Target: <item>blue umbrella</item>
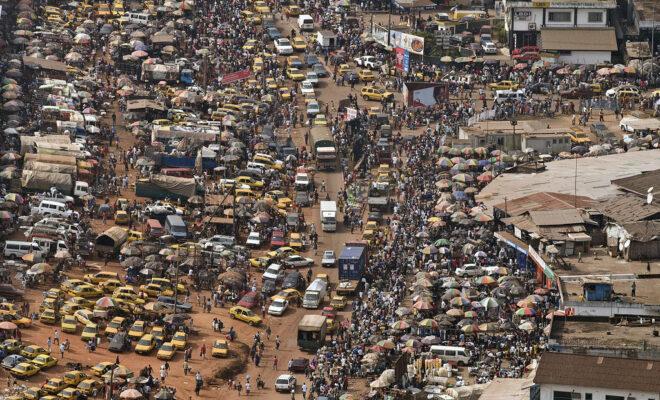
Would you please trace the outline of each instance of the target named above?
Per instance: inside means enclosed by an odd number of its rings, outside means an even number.
[[[478,163],[479,167],[487,167],[491,165],[490,161],[486,159],[481,159],[483,160],[479,160]]]
[[[460,201],[467,200],[468,197],[467,196],[464,191],[454,191],[452,194],[452,195],[456,200]]]

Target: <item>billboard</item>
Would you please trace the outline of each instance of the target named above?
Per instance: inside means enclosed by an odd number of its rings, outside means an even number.
[[[425,82],[406,82],[403,89],[404,103],[409,106],[414,107],[427,107],[442,103],[448,99],[448,94],[446,85],[444,84]]]
[[[414,54],[423,55],[424,51],[424,38],[422,37],[409,34],[398,31],[390,30],[390,46],[394,48],[402,48]]]
[[[396,56],[395,67],[397,70],[403,71],[404,69],[404,64],[405,50],[399,47],[399,48],[394,48]]]

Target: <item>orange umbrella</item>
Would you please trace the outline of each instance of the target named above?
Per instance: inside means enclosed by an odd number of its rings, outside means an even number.
[[[413,308],[420,310],[429,310],[433,309],[433,307],[432,303],[427,301],[421,300],[420,300],[413,304]]]

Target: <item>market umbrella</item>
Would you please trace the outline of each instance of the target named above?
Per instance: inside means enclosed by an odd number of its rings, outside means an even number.
[[[479,325],[472,323],[474,324],[466,325],[461,327],[461,331],[465,333],[472,334],[477,333],[481,331],[479,327]]]
[[[536,315],[536,313],[535,309],[527,307],[523,308],[521,308],[516,311],[515,314],[522,317],[531,317]]]
[[[13,330],[18,329],[18,327],[15,323],[8,321],[2,321],[4,322],[0,322],[0,330]]]
[[[454,164],[449,158],[445,157],[441,157],[437,162],[436,165],[442,168],[444,168],[448,169],[453,167],[455,165]]]
[[[438,252],[438,248],[432,245],[428,245],[430,246],[427,246],[422,249],[422,253],[426,255],[437,254]]]
[[[464,313],[464,317],[466,318],[473,319],[477,318],[477,313],[474,311],[467,311]]]
[[[144,263],[143,259],[142,259],[138,257],[130,257],[121,262],[121,266],[125,268],[140,266]]]
[[[458,296],[460,296],[461,292],[458,289],[454,288],[450,288],[442,295],[441,299],[447,301],[449,301],[454,298]]]
[[[456,308],[452,308],[446,312],[446,315],[448,315],[452,317],[459,317],[463,316],[464,312],[460,309]]]
[[[459,173],[461,174],[454,175],[452,178],[452,180],[460,182],[467,183],[474,181],[474,179],[471,175],[464,173]]]
[[[404,307],[399,307],[395,310],[395,314],[398,316],[402,317],[406,315],[409,315],[411,312],[410,308]]]
[[[123,399],[139,399],[143,397],[142,393],[135,389],[131,388],[125,390],[120,393],[120,398]]]
[[[457,296],[457,297],[452,298],[449,302],[450,305],[458,307],[469,306],[471,302],[470,301],[470,300],[461,296]]]
[[[401,320],[395,322],[390,325],[392,329],[397,330],[405,330],[409,328],[411,326],[407,321]]]
[[[113,307],[116,305],[114,300],[110,297],[104,296],[97,300],[95,304],[100,307],[108,308]]]
[[[413,305],[414,308],[420,310],[429,310],[433,309],[433,306],[431,302],[421,300],[416,302]]]
[[[416,348],[421,347],[422,343],[418,340],[416,339],[410,339],[405,342],[405,346],[409,348]]]
[[[524,322],[518,326],[518,329],[526,331],[531,331],[535,329],[535,325],[534,323],[530,321],[525,321],[527,322]]]
[[[421,343],[425,345],[430,345],[437,344],[440,342],[440,338],[434,335],[428,335],[430,336],[425,336],[425,337],[421,339]]]
[[[492,277],[488,275],[487,275],[476,278],[476,282],[477,284],[486,286],[497,285],[497,281]]]
[[[434,243],[435,246],[449,246],[450,244],[449,240],[444,238],[443,238],[436,240]]]
[[[461,285],[459,281],[455,278],[452,277],[443,282],[442,287],[444,288],[453,289],[461,287]]]
[[[54,258],[59,259],[64,259],[71,258],[71,255],[69,251],[67,250],[60,250],[55,253]]]
[[[41,274],[51,269],[50,265],[46,263],[37,263],[32,266],[27,272],[28,274],[35,275]]]
[[[22,196],[20,194],[16,193],[8,193],[8,194],[4,196],[5,201],[8,201],[13,202],[18,204],[22,204],[24,200]]]
[[[439,189],[446,189],[451,187],[452,185],[451,181],[447,179],[442,179],[435,182],[435,186]]]
[[[389,350],[394,349],[396,346],[394,342],[388,339],[386,340],[382,340],[378,342],[377,343],[376,345]]]
[[[419,328],[420,327],[432,329],[437,329],[438,327],[438,322],[432,319],[428,318],[426,319],[424,319],[418,323]]]

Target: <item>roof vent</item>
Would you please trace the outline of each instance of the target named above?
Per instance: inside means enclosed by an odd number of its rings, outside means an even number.
[[[598,356],[597,363],[597,364],[601,365],[602,363],[603,365],[604,357],[600,356],[599,358]]]
[[[651,362],[648,362],[646,368],[646,370],[652,370],[653,368],[653,364],[655,363]]]

